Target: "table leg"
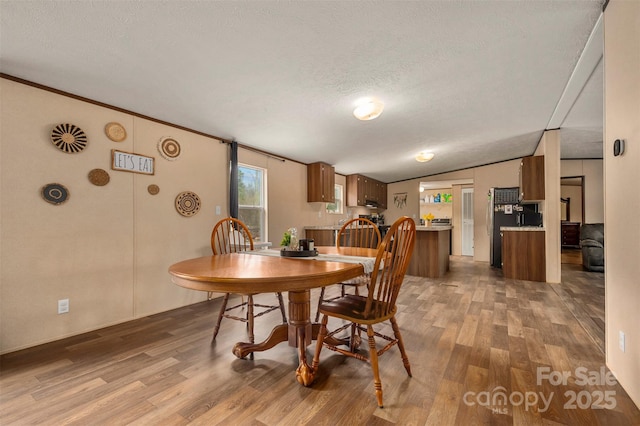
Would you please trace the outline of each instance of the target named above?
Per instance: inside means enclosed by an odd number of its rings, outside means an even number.
[[[267,350],[275,346],[280,343],[288,340],[288,324],[282,324],[275,327],[274,328],[268,338],[264,341],[257,344],[244,342],[240,342],[235,344],[232,351],[235,356],[239,358],[245,358],[246,356],[255,352],[259,352]]]
[[[316,336],[318,331],[318,325],[312,325],[310,318],[311,307],[310,298],[310,290],[302,290],[288,292],[289,306],[289,324],[282,324],[274,327],[270,335],[265,341],[256,344],[243,342],[236,343],[233,349],[233,354],[239,358],[244,358],[248,355],[254,352],[264,351],[269,349],[284,341],[288,341],[290,346],[298,347],[299,365],[296,371],[296,377],[299,383],[308,386],[313,382],[314,378],[313,370],[307,361],[306,354],[306,348]]]
[[[305,290],[301,291],[290,291],[288,295],[289,301],[289,329],[288,340],[290,346],[298,347],[299,365],[296,371],[296,378],[299,383],[305,386],[311,385],[314,379],[314,373],[306,358],[306,348],[311,342],[314,337],[312,324],[310,318],[311,311],[310,296],[310,290]]]

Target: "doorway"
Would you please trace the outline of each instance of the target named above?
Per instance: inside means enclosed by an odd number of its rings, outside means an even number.
[[[582,265],[582,254],[579,241],[581,227],[585,222],[585,203],[584,176],[569,176],[567,177],[561,177],[561,264],[567,264]]]

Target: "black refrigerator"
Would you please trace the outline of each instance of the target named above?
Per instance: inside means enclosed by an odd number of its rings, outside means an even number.
[[[519,187],[512,187],[510,188],[491,188],[488,195],[487,214],[487,230],[490,241],[490,263],[492,267],[502,268],[502,241],[500,231],[500,227],[514,227],[518,226],[517,212],[521,208],[518,204],[519,198]]]

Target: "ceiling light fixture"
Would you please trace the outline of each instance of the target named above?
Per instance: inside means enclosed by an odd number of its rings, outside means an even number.
[[[382,112],[384,108],[384,104],[380,101],[367,99],[367,100],[361,103],[354,109],[353,114],[357,119],[365,121],[374,119],[378,117]]]
[[[427,162],[434,158],[434,156],[435,154],[431,152],[421,152],[414,158],[419,162]]]

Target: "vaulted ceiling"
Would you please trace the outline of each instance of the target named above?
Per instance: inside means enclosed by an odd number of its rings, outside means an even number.
[[[599,27],[603,0],[475,1],[31,1],[0,1],[0,72],[199,131],[305,163],[327,161],[341,174],[361,173],[388,183],[532,155],[545,128],[561,128],[562,158],[602,158],[602,36]],[[382,116],[372,121],[357,121],[352,113],[357,101],[370,96],[385,102]],[[432,161],[418,164],[413,157],[422,150],[436,153]]]

